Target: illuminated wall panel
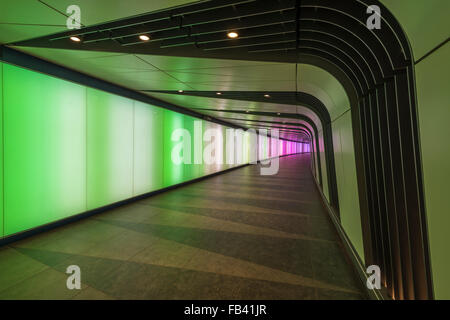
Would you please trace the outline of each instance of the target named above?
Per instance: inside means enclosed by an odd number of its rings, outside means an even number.
[[[228,128],[224,127],[224,138],[225,136],[224,145],[224,163],[226,168],[233,167],[236,163],[236,144],[235,131],[230,128]]]
[[[3,72],[4,112],[4,182],[5,236],[54,221],[75,214],[86,211],[86,99],[84,87],[45,75],[6,64],[4,64]]]
[[[205,149],[209,144],[210,142],[204,140],[205,134],[206,131],[210,128],[212,128],[212,123],[207,121],[203,121],[202,125],[203,133],[202,142],[203,140],[203,152],[202,156],[203,168],[203,174],[206,175],[212,173],[213,167],[205,161]]]
[[[137,195],[147,193],[159,189],[163,187],[163,153],[160,151],[163,150],[163,109],[139,102],[135,101],[134,106],[134,169],[133,167],[134,178],[133,195]]]
[[[219,125],[220,130],[222,134],[222,165],[217,167],[216,170],[217,171],[225,170],[231,167],[233,166],[231,164],[227,164],[226,157],[227,152],[226,137],[226,127],[221,125]]]
[[[250,151],[251,153],[250,144],[250,135],[246,130],[243,135],[243,163],[248,163],[250,160]]]
[[[218,160],[214,167],[214,172],[218,172],[227,168],[226,164],[225,163],[225,155],[226,149],[225,151],[226,146],[225,141],[225,128],[222,126],[218,124],[214,124],[218,134],[217,137],[217,141],[216,156]]]
[[[197,178],[203,175],[202,153],[203,149],[202,134],[203,131],[202,126],[202,120],[185,115],[184,118],[184,128],[189,132],[190,136],[191,150],[190,163],[184,164],[183,172],[184,180],[189,180]],[[194,129],[197,125],[197,131]]]
[[[269,156],[269,150],[268,137],[266,136],[263,137],[264,147],[263,145],[264,149],[263,153],[264,155],[264,159],[267,159]]]
[[[94,89],[88,88],[87,93],[87,197],[88,209],[96,208],[128,198],[133,197],[133,101],[125,98]]]
[[[181,137],[179,141],[172,141],[172,133],[177,129],[184,129],[184,115],[170,110],[164,110],[164,132],[163,136],[164,140],[163,147],[164,145],[164,158],[163,183],[164,187],[180,183],[184,181],[184,164],[172,161],[172,153],[173,153],[182,157],[184,156],[182,150],[179,152],[175,151],[178,146],[183,143],[183,139]]]
[[[0,237],[13,234],[149,192],[223,170],[241,163],[248,163],[251,149],[258,150],[258,141],[243,133],[244,141],[240,144],[237,138],[233,147],[234,164],[224,165],[226,127],[157,107],[18,67],[0,64],[0,101],[3,105],[3,115],[4,137],[0,141],[0,150],[4,150],[4,177],[0,176],[0,195],[4,193],[4,199],[0,198]],[[203,149],[207,144],[203,139],[203,132],[209,128],[214,129],[219,135],[212,139],[217,147],[213,155],[219,159],[218,163],[204,164]],[[184,147],[193,147],[188,163],[176,163],[172,161],[172,151],[186,136],[188,142]],[[177,129],[182,129],[184,137],[178,141],[172,141],[172,133]],[[200,124],[199,136],[195,137],[196,123]],[[266,155],[268,150],[267,141],[263,141]],[[181,148],[181,158],[187,156]],[[199,155],[195,158],[195,147]],[[237,148],[242,155],[238,155]]]
[[[222,127],[219,125],[211,122],[205,121],[204,130],[205,133],[207,129],[212,135],[210,141],[204,141],[203,145],[204,147],[204,154],[211,154],[211,157],[217,159],[217,161],[209,164],[205,161],[204,168],[204,174],[211,174],[216,172],[222,170],[223,166],[223,151],[224,145],[223,141],[224,137],[221,136],[222,131]],[[213,149],[212,144],[216,145]]]
[[[264,158],[263,151],[264,153],[264,144],[262,135],[258,135],[258,160],[260,160]]]
[[[234,166],[238,166],[243,164],[246,163],[245,158],[246,149],[246,145],[244,142],[245,137],[244,132],[243,130],[235,130],[235,143],[234,147],[235,151],[235,162]]]

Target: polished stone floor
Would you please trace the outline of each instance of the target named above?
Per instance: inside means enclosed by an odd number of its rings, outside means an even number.
[[[280,158],[280,172],[274,176],[260,176],[258,166],[249,166],[127,205],[11,244],[0,248],[0,299],[363,299],[364,296],[324,209],[309,170],[309,156],[305,154]],[[66,267],[77,264],[81,270],[81,290],[69,290],[66,286]]]

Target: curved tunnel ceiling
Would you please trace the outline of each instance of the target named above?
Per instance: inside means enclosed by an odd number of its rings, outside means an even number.
[[[272,88],[270,95],[275,97],[275,92],[294,93],[294,105],[304,105],[315,111],[322,122],[328,177],[332,181],[335,174],[330,120],[350,106],[358,106],[362,98],[368,104],[367,97],[375,90],[411,64],[411,55],[409,44],[398,23],[385,7],[379,1],[369,0],[336,1],[332,0],[289,0],[269,1],[257,0],[237,1],[212,0],[192,3],[177,7],[64,32],[9,44],[33,52],[36,47],[41,48],[93,51],[120,55],[111,57],[119,62],[115,68],[123,68],[131,57],[134,61],[130,64],[135,72],[122,72],[116,78],[137,90],[144,90],[150,94],[156,90],[167,90],[178,91],[182,83],[187,93],[222,90],[218,86],[211,88],[211,84],[218,75],[212,74],[210,81],[202,72],[206,70],[200,64],[195,73],[205,83],[187,82],[178,79],[179,75],[168,65],[164,68],[165,59],[173,60],[181,57],[206,61],[206,63],[218,63],[217,68],[223,70],[230,69],[229,64],[241,65],[237,71],[244,78],[256,73],[264,80],[250,79],[242,82],[232,76],[226,85],[240,87],[232,92],[246,95],[248,91],[267,91]],[[379,5],[383,11],[381,29],[369,30],[366,25],[367,7],[374,4]],[[301,89],[313,93],[319,102],[315,107],[303,100],[305,92],[297,92]],[[302,71],[298,63],[309,65],[303,68],[309,76],[323,79],[302,84]],[[230,39],[225,36],[229,30],[239,30],[239,39]],[[152,40],[145,42],[139,41],[138,34],[147,33]],[[331,191],[331,202],[337,204],[337,192]],[[147,88],[157,83],[165,83],[163,88]],[[82,41],[77,43],[70,40],[71,35],[79,37]],[[256,83],[261,84],[257,89],[249,90]],[[141,66],[149,71],[144,74],[140,72]],[[335,182],[331,181],[331,190],[335,189]],[[342,87],[348,98],[344,98]],[[187,68],[174,66],[179,70]],[[261,73],[260,67],[267,71]],[[228,62],[224,65],[220,60]],[[102,59],[112,59],[107,56]]]
[[[368,30],[365,25],[367,1],[340,2],[325,0],[306,0],[302,1],[284,0],[274,2],[260,1],[212,1],[194,3],[170,9],[86,27],[79,30],[65,32],[10,44],[21,47],[57,48],[71,50],[86,50],[128,54],[153,66],[154,57],[171,59],[169,69],[178,64],[185,64],[187,61],[172,61],[177,57],[190,57],[192,65],[199,65],[197,60],[214,59],[250,60],[265,62],[269,64],[254,67],[246,74],[259,73],[259,78],[270,75],[262,88],[266,91],[300,91],[315,96],[327,107],[329,114],[328,120],[321,115],[322,121],[327,122],[343,113],[350,107],[349,97],[352,93],[347,89],[347,96],[340,82],[350,82],[360,97],[386,76],[391,75],[395,69],[405,65],[406,40],[396,36],[398,41],[382,41],[385,37],[390,36],[393,21],[387,23],[391,28],[385,28],[376,32]],[[204,73],[208,69],[201,66],[193,69],[195,73],[183,74],[180,70],[166,74],[176,79],[197,91],[201,84],[211,83],[211,77],[219,75]],[[219,90],[228,84],[241,86],[241,91],[248,91],[248,80],[240,83],[242,76],[236,76],[232,74],[221,74],[220,84],[210,90]],[[242,34],[235,42],[225,38],[223,33],[231,27],[239,29]],[[306,61],[317,66],[300,64],[293,69],[291,63],[298,63],[302,56],[313,56],[320,62]],[[145,43],[133,40],[143,31],[151,35],[152,41]],[[339,72],[334,74],[339,80],[334,79],[325,69],[328,62]],[[76,34],[84,40],[81,44],[72,43],[67,37]],[[266,73],[272,66],[283,71]],[[147,90],[147,87],[135,88],[139,90]],[[275,82],[279,87],[271,87]]]
[[[396,20],[379,1],[365,0],[339,1],[328,0],[230,1],[213,0],[193,3],[178,7],[69,31],[10,44],[21,48],[32,47],[95,51],[111,54],[124,54],[112,58],[121,61],[118,67],[124,65],[124,59],[129,56],[136,60],[131,65],[139,71],[138,63],[151,70],[141,79],[142,73],[136,71],[132,74],[120,73],[120,80],[131,84],[135,90],[145,90],[150,94],[158,89],[178,91],[181,83],[188,92],[223,90],[209,85],[181,81],[166,68],[160,68],[154,61],[161,57],[173,60],[177,57],[204,60],[220,59],[232,63],[257,67],[258,61],[271,71],[262,76],[274,75],[274,80],[264,78],[264,85],[274,90],[269,93],[273,97],[277,91],[294,93],[294,105],[302,105],[314,110],[322,122],[328,178],[332,205],[338,207],[331,129],[331,116],[339,116],[339,112],[350,106],[356,106],[386,81],[411,64],[411,54],[408,42]],[[367,6],[378,4],[383,10],[382,20],[383,28],[371,31],[366,26]],[[322,78],[325,70],[337,79],[317,81],[302,86],[302,75],[298,63],[313,65],[304,69]],[[300,87],[319,96],[312,96],[321,102],[315,108],[310,104],[298,99]],[[240,89],[232,91],[242,95],[247,93],[251,84],[259,81],[251,80],[237,83]],[[229,30],[239,30],[239,39],[229,39],[225,36]],[[162,89],[146,87],[161,80],[167,84]],[[151,41],[139,41],[138,35],[144,33],[150,35]],[[79,37],[82,41],[77,43],[70,40],[71,35]],[[179,81],[175,87],[168,78]],[[342,98],[342,86],[348,98]],[[291,73],[290,81],[282,78]],[[248,68],[242,76],[251,75]],[[258,86],[255,91],[268,91]],[[218,68],[229,69],[226,65],[220,66],[220,61]],[[236,83],[236,79],[231,78],[230,84]],[[154,71],[162,72],[155,77]],[[320,98],[327,103],[326,108]]]

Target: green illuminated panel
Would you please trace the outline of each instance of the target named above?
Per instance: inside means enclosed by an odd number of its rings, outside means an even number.
[[[88,88],[87,93],[87,197],[88,209],[92,209],[132,197],[133,193],[133,101],[128,99],[97,90]]]
[[[199,177],[203,175],[203,165],[200,163],[202,159],[202,136],[202,120],[184,115],[184,128],[189,132],[191,140],[191,159],[190,163],[184,164],[184,180],[191,180]],[[195,127],[198,127],[196,132]]]
[[[235,138],[234,139],[234,160],[235,162],[233,166],[238,166],[243,164],[244,162],[244,131],[242,130],[235,130],[234,133]]]
[[[85,89],[81,86],[28,70],[4,64],[4,158],[5,236],[72,215],[86,211],[86,183],[85,160],[86,122]]]
[[[13,66],[0,64],[0,102],[3,108],[4,137],[0,141],[0,150],[4,150],[4,173],[4,183],[0,183],[0,195],[4,194],[4,199],[0,196],[0,237],[9,235],[142,194],[223,170],[231,165],[224,164],[226,152],[226,127],[94,89],[82,86],[46,75]],[[213,143],[217,147],[213,155],[219,163],[205,164],[203,148],[208,144],[203,141],[203,134],[209,127],[222,134],[213,138]],[[244,144],[233,147],[243,149],[247,163],[250,148],[248,134]],[[172,162],[172,153],[180,144],[184,147],[179,149],[180,163]],[[178,141],[171,139],[175,129],[182,129],[182,134]]]
[[[163,153],[160,151],[163,150],[163,109],[135,101],[134,104],[134,184],[133,195],[137,195],[142,194],[159,189],[163,187],[163,174],[162,170],[163,164]]]
[[[225,146],[225,139],[226,141],[224,127],[218,124],[214,124],[214,126],[218,133],[216,137],[217,145],[215,152],[217,162],[214,166],[213,172],[215,173],[220,171],[226,169],[225,160],[225,151],[226,153]]]
[[[208,164],[205,160],[205,155],[208,153],[206,149],[211,142],[209,141],[203,141],[203,154],[204,152],[203,161],[204,164],[203,169],[203,174],[206,175],[213,173],[215,169],[215,165],[211,164]],[[208,121],[204,121],[203,124],[203,132],[204,136],[206,132],[208,129],[212,129],[214,128],[214,124]]]
[[[183,152],[174,152],[175,148],[181,144],[183,140],[182,141],[181,137],[179,141],[172,141],[172,135],[175,130],[184,128],[184,115],[168,110],[164,110],[164,156],[164,160],[163,183],[164,187],[180,183],[184,181],[183,172],[184,163],[174,163],[172,160],[172,153],[178,154],[181,158],[183,156]]]

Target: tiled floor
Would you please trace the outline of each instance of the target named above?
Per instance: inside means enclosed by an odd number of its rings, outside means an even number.
[[[308,154],[280,158],[280,172],[275,176],[260,176],[258,166],[249,166],[127,205],[0,248],[0,299],[363,299],[362,292],[340,246],[333,228],[321,203],[310,172]],[[78,265],[81,269],[82,290],[68,290],[66,286],[67,275],[65,271],[68,265]]]

